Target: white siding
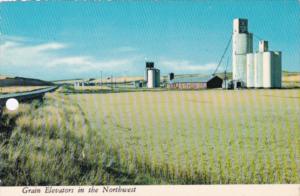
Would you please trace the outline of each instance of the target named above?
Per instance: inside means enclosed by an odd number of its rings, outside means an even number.
[[[148,76],[147,87],[150,88],[154,88],[155,86],[155,70],[153,69],[149,69],[148,72]]]
[[[234,33],[233,36],[233,43],[232,47],[233,51],[232,63],[233,73],[233,80],[240,80],[245,82],[246,84],[247,76],[247,71],[246,73],[247,67],[247,59],[246,54],[249,53],[253,52],[253,36],[250,32],[249,34],[244,33],[238,34],[240,33]]]
[[[247,88],[251,88],[255,87],[254,82],[254,56],[256,56],[252,53],[248,53],[250,54],[247,54],[247,80],[246,84]]]
[[[260,41],[259,42],[259,52],[267,52],[268,50],[268,41],[262,40]]]
[[[259,52],[255,53],[254,62],[254,86],[257,88],[281,88],[282,67],[281,62],[281,52],[276,52],[270,51],[272,52]]]
[[[272,65],[271,60],[272,62],[271,57],[272,56],[271,52],[264,52],[263,55],[263,87],[266,88],[271,88],[271,69]]]
[[[263,88],[263,53],[262,53],[258,52],[260,53],[255,53],[254,62],[254,86],[257,88]]]

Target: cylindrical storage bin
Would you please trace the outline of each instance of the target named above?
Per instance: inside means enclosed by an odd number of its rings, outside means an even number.
[[[148,72],[147,76],[148,75],[147,87],[150,88],[154,88],[155,86],[155,70],[153,69],[149,69]]]
[[[247,53],[247,79],[246,84],[247,88],[253,88],[255,87],[254,82],[254,55],[253,53],[249,53],[248,55]]]

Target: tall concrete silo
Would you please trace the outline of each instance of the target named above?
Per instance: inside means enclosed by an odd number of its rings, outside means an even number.
[[[247,57],[247,71],[246,69],[247,75],[247,81],[246,79],[247,88],[253,88],[255,87],[254,78],[255,69],[254,60],[255,55],[252,53],[248,53],[246,57]]]
[[[245,85],[246,87],[247,77],[247,53],[252,53],[253,51],[253,34],[248,32],[248,21],[247,19],[243,19],[237,18],[238,19],[234,19],[233,24],[232,46],[232,64],[233,80],[237,80],[242,82],[244,87]]]

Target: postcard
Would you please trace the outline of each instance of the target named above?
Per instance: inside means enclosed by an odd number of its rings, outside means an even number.
[[[283,1],[204,0],[110,1],[1,1],[0,10],[0,193],[18,195],[38,195],[105,194],[158,195],[177,194],[202,195],[223,193],[230,195],[299,195],[300,186],[300,1],[295,0]]]

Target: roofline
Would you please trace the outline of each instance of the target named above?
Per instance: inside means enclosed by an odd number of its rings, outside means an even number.
[[[179,83],[207,83],[209,81],[205,82],[173,82],[170,84]]]

